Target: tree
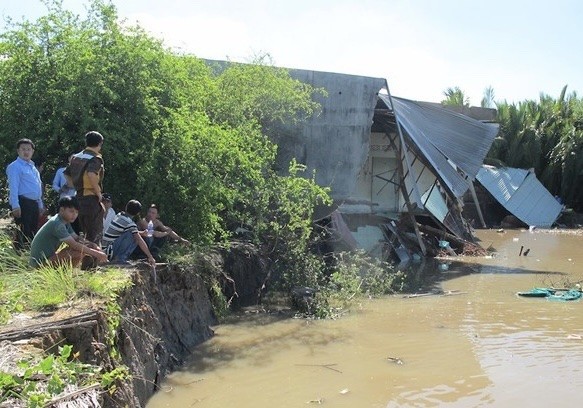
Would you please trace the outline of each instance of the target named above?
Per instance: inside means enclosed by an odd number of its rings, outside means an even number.
[[[491,86],[488,86],[484,91],[483,97],[481,101],[481,107],[486,108],[495,108],[496,104],[494,100],[495,97],[494,90]]]
[[[19,137],[29,137],[37,143],[37,153],[47,158],[47,166],[51,173],[63,157],[83,146],[83,135],[89,130],[99,130],[105,137],[103,152],[106,167],[105,190],[113,195],[115,204],[121,209],[129,199],[137,198],[145,204],[157,203],[168,223],[196,241],[207,243],[226,236],[235,223],[253,225],[263,222],[263,217],[273,216],[273,178],[277,176],[272,171],[276,148],[265,135],[264,127],[270,124],[297,120],[312,115],[319,106],[311,100],[314,89],[291,78],[286,70],[258,63],[249,65],[231,64],[214,71],[198,58],[174,53],[139,27],[120,24],[115,7],[99,0],[92,1],[85,20],[63,9],[60,0],[47,1],[48,14],[34,22],[13,23],[0,37],[0,142],[0,146],[12,146]],[[3,151],[4,164],[13,159],[13,148]]]
[[[440,102],[444,105],[453,106],[464,106],[469,107],[470,103],[469,98],[465,96],[464,92],[457,86],[453,88],[447,88],[444,92],[445,99]]]
[[[487,158],[498,160],[511,167],[526,168],[534,168],[536,174],[551,193],[562,197],[566,204],[579,211],[583,210],[583,194],[579,187],[583,181],[583,129],[580,124],[583,119],[583,101],[574,93],[567,95],[565,86],[557,99],[544,94],[540,95],[539,101],[527,100],[517,104],[498,103],[498,116],[497,120],[500,124],[500,134],[489,153]]]

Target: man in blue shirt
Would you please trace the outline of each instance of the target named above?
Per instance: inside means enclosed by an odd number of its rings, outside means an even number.
[[[20,250],[26,244],[30,244],[34,235],[38,229],[39,217],[44,210],[44,205],[42,201],[42,186],[40,174],[32,160],[35,147],[34,143],[29,139],[19,139],[16,145],[18,156],[16,160],[8,165],[6,171],[9,189],[9,203],[12,210],[12,214],[19,229],[19,236],[16,245]]]

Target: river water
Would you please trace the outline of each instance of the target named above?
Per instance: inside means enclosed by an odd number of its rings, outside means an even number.
[[[196,348],[190,362],[180,371],[172,374],[148,404],[148,408],[172,407],[237,408],[326,406],[331,407],[547,407],[551,405],[578,405],[583,392],[583,302],[555,302],[544,299],[517,297],[516,292],[543,286],[559,286],[583,281],[583,236],[572,232],[563,234],[536,231],[477,231],[483,247],[491,245],[498,251],[494,258],[464,259],[465,263],[443,261],[433,269],[441,279],[432,286],[452,295],[408,297],[401,295],[377,299],[365,299],[354,305],[348,314],[337,320],[317,320],[285,319],[263,314],[247,314],[215,328],[215,337]],[[519,256],[521,246],[529,251],[527,256]]]

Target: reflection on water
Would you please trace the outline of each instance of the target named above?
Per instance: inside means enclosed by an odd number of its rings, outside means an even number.
[[[483,231],[479,233],[483,246],[493,245],[498,251],[496,258],[469,259],[467,263],[441,261],[434,265],[425,263],[423,275],[431,277],[426,283],[420,277],[411,279],[414,290],[456,291],[454,296],[429,296],[413,298],[398,296],[362,301],[354,307],[349,315],[334,321],[289,320],[266,315],[246,316],[216,328],[216,336],[195,349],[191,363],[168,379],[163,390],[153,397],[147,407],[299,407],[323,404],[333,407],[468,407],[486,406],[507,407],[525,406],[535,407],[578,400],[583,383],[583,302],[565,303],[517,297],[515,293],[539,286],[557,286],[583,280],[581,236],[543,233]],[[530,249],[528,256],[519,256],[520,246]]]

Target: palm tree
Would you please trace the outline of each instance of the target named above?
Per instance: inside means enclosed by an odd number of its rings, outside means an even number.
[[[486,108],[495,108],[496,104],[494,100],[494,91],[492,87],[488,86],[484,91],[483,97],[481,101],[481,107]]]
[[[488,155],[489,162],[497,161],[509,166],[523,168],[534,168],[536,174],[552,194],[559,194],[567,205],[578,211],[583,210],[583,191],[580,187],[583,183],[583,99],[577,97],[576,93],[566,94],[565,86],[557,99],[541,93],[539,100],[526,100],[517,104],[509,104],[505,101],[497,103],[497,120],[500,124],[500,132]]]
[[[444,92],[446,99],[442,100],[441,103],[448,106],[464,106],[469,107],[470,102],[469,98],[465,96],[464,92],[457,86],[453,88],[447,88]]]

